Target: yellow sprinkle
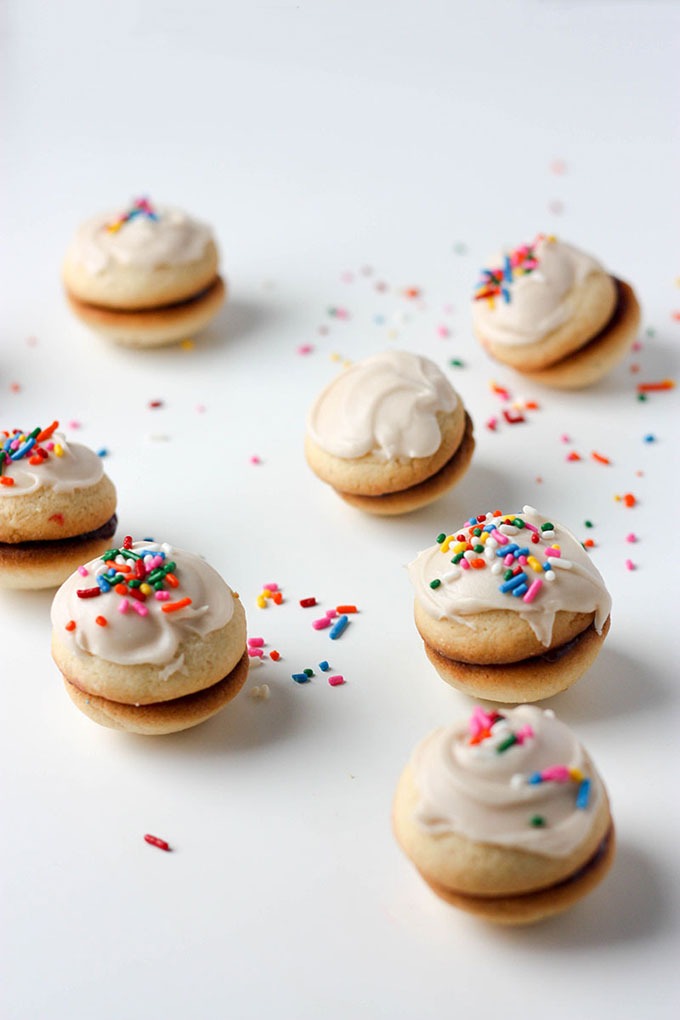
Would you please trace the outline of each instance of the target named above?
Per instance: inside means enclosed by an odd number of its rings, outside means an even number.
[[[262,594],[261,592],[261,597],[267,598],[271,598],[272,594],[271,590],[267,589],[263,589]]]
[[[336,354],[335,352],[330,354],[330,357],[332,361],[337,362],[341,360],[341,356],[337,353]]]
[[[64,452],[63,448],[61,444],[57,443],[54,447],[53,451],[56,456],[61,457],[63,456]]]
[[[397,338],[398,336],[398,331],[391,328],[388,332],[388,339],[393,340]]]
[[[190,339],[186,339],[181,342],[180,346],[185,350],[193,350],[195,346],[194,340]]]
[[[546,236],[546,241],[551,244],[555,244],[557,240],[556,235],[551,235]]]
[[[453,535],[448,535],[442,543],[440,548],[443,553],[447,553],[449,551],[450,545],[453,539]]]
[[[262,608],[266,608],[267,604],[266,599],[261,595],[257,597],[257,603],[258,607]]]
[[[115,233],[119,231],[123,223],[119,221],[115,223],[109,224],[107,227],[108,232]]]
[[[570,778],[575,781],[580,782],[584,779],[584,775],[579,768],[571,767],[570,766],[569,771]]]
[[[487,541],[489,537],[489,532],[484,531],[479,537],[478,540],[480,544],[484,545]]]
[[[140,591],[147,596],[152,594],[153,590],[151,586],[147,583],[142,583],[139,587]]]
[[[454,554],[459,554],[457,553],[465,552],[467,548],[467,543],[463,542],[458,542],[453,549]]]
[[[543,574],[543,569],[540,563],[535,556],[530,556],[526,558],[529,565],[533,570],[539,574]]]
[[[488,306],[490,310],[494,310],[495,306],[495,300],[493,296],[489,296],[487,299]]]

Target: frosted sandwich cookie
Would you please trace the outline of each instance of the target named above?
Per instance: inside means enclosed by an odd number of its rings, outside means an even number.
[[[82,444],[67,442],[56,421],[44,429],[39,426],[29,431],[9,430],[0,432],[0,588],[39,589],[57,586],[82,562],[107,548],[116,528],[116,490],[103,469],[101,458],[92,450]]]
[[[441,678],[473,697],[508,703],[534,701],[554,695],[574,683],[596,659],[609,628],[611,600],[601,576],[581,544],[563,525],[549,520],[527,505],[521,513],[504,514],[498,511],[471,518],[459,528],[439,535],[435,543],[420,553],[408,568],[415,594],[415,623],[424,643],[425,651]]]
[[[57,591],[52,606],[52,653],[72,700],[85,714],[102,725],[142,734],[162,734],[184,729],[210,718],[241,690],[248,673],[245,612],[239,599],[213,568],[195,554],[151,541],[134,542],[127,537],[120,548],[113,548],[78,569]]]
[[[636,296],[630,285],[612,276],[592,257],[554,237],[539,235],[533,243],[524,245],[490,260],[491,267],[483,269],[472,302],[473,329],[478,339],[491,356],[537,382],[558,388],[568,389],[585,387],[599,380],[625,356],[634,341],[640,323],[640,310]]]
[[[555,718],[554,713],[531,706],[522,706],[496,713],[475,708],[468,722],[434,731],[415,750],[399,782],[393,806],[393,825],[398,842],[431,888],[446,901],[487,920],[510,925],[535,922],[565,910],[587,894],[606,876],[615,854],[614,830],[606,790],[592,762],[569,728]]]
[[[317,476],[333,487],[345,501],[367,513],[393,515],[412,511],[435,500],[460,479],[468,467],[474,450],[473,426],[460,398],[439,368],[429,359],[409,352],[391,351],[365,358],[346,369],[323,390],[308,413],[305,452],[308,463]]]
[[[77,316],[94,330],[121,344],[135,347],[158,346],[185,339],[204,327],[217,314],[225,299],[225,285],[218,273],[218,251],[210,228],[179,209],[163,206],[152,206],[148,199],[137,199],[128,210],[103,213],[89,220],[79,228],[67,251],[63,267],[63,279],[69,304]]]

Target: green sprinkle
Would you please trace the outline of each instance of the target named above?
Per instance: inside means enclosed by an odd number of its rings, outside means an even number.
[[[585,520],[584,524],[586,528],[591,528],[594,526],[593,525],[592,521],[588,520]]]
[[[648,327],[645,331],[645,335],[651,338],[656,336],[656,331],[653,327]]]
[[[641,392],[637,394],[637,399],[638,401],[643,402],[647,400],[647,396],[646,394]]]
[[[142,558],[139,554],[131,550],[121,549],[122,550],[115,550],[126,559],[131,559],[136,561]]]
[[[162,568],[158,568],[163,570],[166,574],[175,570],[176,568],[176,564],[173,560],[169,563],[164,564]]]
[[[457,367],[461,368],[465,366],[464,362],[459,359],[455,358],[450,360],[449,364],[453,367]]]
[[[478,527],[474,528],[472,533],[475,537],[479,537],[482,533],[482,529]]]
[[[501,753],[505,751],[514,745],[517,741],[516,735],[511,733],[498,745],[496,749],[497,753]]]
[[[531,826],[536,827],[545,827],[546,821],[544,817],[540,815],[535,815],[530,818],[529,822]]]
[[[441,580],[439,579],[435,579],[431,581],[429,586],[433,589],[434,589],[438,588],[441,584]]]
[[[458,564],[462,559],[464,555],[464,552],[460,552],[453,557],[451,561],[454,564]]]
[[[520,530],[524,529],[525,525],[523,521],[519,518],[515,518],[513,522],[514,526],[515,526]]]
[[[505,571],[504,576],[504,581],[507,581],[511,579],[513,575],[513,571],[510,567]]]
[[[310,678],[314,676],[314,671],[310,668],[306,668],[302,671],[306,676]]]
[[[484,547],[482,544],[478,544],[473,547],[473,551],[479,554],[484,552]]]
[[[546,522],[540,526],[541,531],[543,532],[550,531],[554,530],[554,525],[550,522]]]
[[[142,582],[138,579],[133,579],[127,582],[129,588],[139,588]]]
[[[39,426],[34,429],[34,430],[30,432],[28,438],[32,438],[35,440],[42,430]]]
[[[152,584],[155,591],[157,591],[164,590],[165,586],[163,579],[156,582]]]
[[[446,536],[445,533],[441,533],[437,536],[436,540],[437,544],[442,544],[445,540]]]

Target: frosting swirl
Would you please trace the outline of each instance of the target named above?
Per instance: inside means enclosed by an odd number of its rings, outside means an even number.
[[[454,832],[475,841],[522,849],[550,857],[566,857],[584,841],[591,830],[593,817],[604,795],[602,783],[588,756],[570,729],[548,710],[526,705],[491,713],[476,707],[468,724],[463,723],[434,731],[417,747],[410,761],[418,796],[414,820],[424,829],[433,833]]]
[[[604,271],[602,265],[592,257],[569,245],[554,238],[541,235],[532,246],[525,245],[506,255],[497,255],[490,261],[500,268],[482,270],[482,278],[472,308],[473,323],[476,331],[482,339],[496,344],[514,346],[529,344],[539,341],[571,317],[575,308],[573,289],[583,282],[590,273]]]
[[[26,434],[20,430],[0,433],[0,457],[3,452],[0,478],[5,479],[0,486],[0,498],[9,498],[31,494],[42,488],[48,488],[59,493],[68,492],[92,486],[98,483],[104,474],[101,458],[93,451],[84,445],[67,442],[63,435],[55,430],[57,423],[42,432],[38,429]]]
[[[151,541],[125,542],[122,548],[109,550],[71,575],[58,590],[52,603],[51,618],[60,640],[73,653],[88,653],[108,661],[125,665],[148,663],[165,666],[164,675],[168,676],[183,667],[183,655],[177,651],[182,642],[194,635],[203,637],[228,623],[234,612],[232,591],[217,572],[197,555]]]
[[[385,461],[400,458],[418,458],[432,455],[441,445],[441,433],[436,413],[453,411],[459,402],[455,391],[439,368],[429,359],[409,352],[390,351],[369,357],[349,367],[323,390],[310,410],[307,421],[308,431],[315,444],[328,453],[341,458],[352,459],[371,453]]]
[[[80,226],[68,250],[67,259],[81,265],[92,275],[98,275],[117,266],[144,269],[151,269],[166,265],[181,265],[200,260],[214,236],[207,225],[192,218],[185,212],[172,207],[160,206],[152,210],[146,202],[147,213],[137,202],[129,213],[107,212],[94,217]]]
[[[561,610],[595,614],[594,625],[600,634],[611,609],[611,599],[600,574],[577,539],[563,525],[553,524],[531,507],[525,506],[521,514],[487,514],[470,520],[451,535],[440,535],[440,541],[421,552],[407,567],[418,604],[436,620],[448,619],[475,628],[470,616],[492,610],[515,611],[523,618],[543,645],[549,647],[556,613]]]

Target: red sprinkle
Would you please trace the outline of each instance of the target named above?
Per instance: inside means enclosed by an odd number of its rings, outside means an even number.
[[[581,459],[580,455],[575,451],[571,451],[567,456],[567,461],[572,462],[580,461]]]
[[[74,620],[70,620],[65,626],[66,631],[72,631],[76,629],[76,623]]]
[[[103,627],[107,626],[108,620],[103,616],[100,615],[95,618],[96,625],[97,624],[102,627]]]
[[[507,423],[510,424],[521,423],[525,422],[525,418],[519,410],[511,409],[503,409],[502,413]]]
[[[595,546],[595,542],[594,540],[589,538],[585,540],[583,544],[585,548],[594,548]]]
[[[148,403],[149,408],[159,408],[163,406],[163,401],[161,400],[153,400]]]
[[[308,597],[300,600],[299,605],[305,608],[312,607],[317,605],[317,601],[315,597]]]
[[[280,605],[283,601],[283,596],[281,592],[277,591],[273,593],[272,598],[275,604]]]
[[[16,483],[13,477],[7,476],[2,476],[0,479],[0,483],[6,486],[12,486]]]
[[[131,550],[133,543],[133,541],[131,536],[128,535],[124,537],[123,542],[122,548],[126,550]]]
[[[54,521],[62,526],[64,522],[64,517],[62,513],[55,513],[49,517],[49,521]]]
[[[279,652],[276,650],[272,650],[269,654],[271,659],[274,661],[279,661],[281,657]]]
[[[149,834],[144,834],[144,840],[148,843],[165,851],[170,851],[171,848],[167,841],[153,835]]]
[[[76,591],[77,596],[82,599],[97,597],[101,594],[101,590],[98,586],[88,589],[81,589]]]

